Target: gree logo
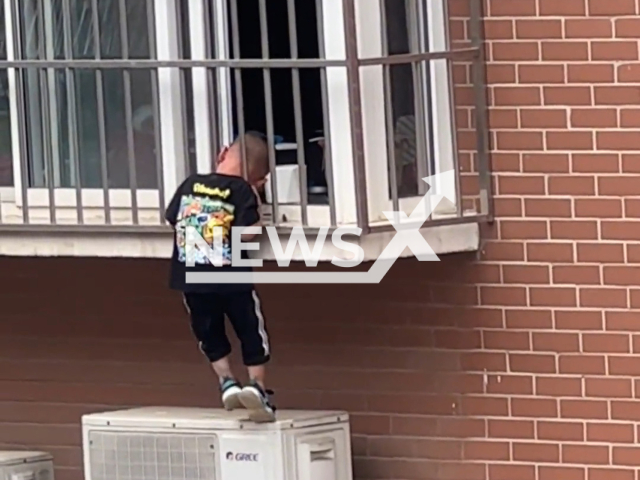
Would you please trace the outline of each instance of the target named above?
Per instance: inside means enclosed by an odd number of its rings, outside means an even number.
[[[252,462],[258,462],[258,454],[250,453],[238,453],[234,454],[233,452],[228,452],[226,455],[226,459],[229,461]]]

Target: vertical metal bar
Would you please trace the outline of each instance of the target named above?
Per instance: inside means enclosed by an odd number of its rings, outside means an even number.
[[[156,169],[160,218],[164,220],[165,212],[165,193],[163,171],[163,166],[162,147],[160,131],[160,120],[158,74],[158,68],[153,68],[149,73],[151,77],[152,102],[154,129],[154,137],[156,157]],[[157,50],[155,38],[156,33],[155,28],[155,12],[153,2],[156,0],[146,0],[147,4],[147,26],[149,34],[149,49],[150,57],[157,58]]]
[[[266,119],[269,165],[272,194],[273,221],[276,226],[280,223],[279,214],[277,181],[274,136],[274,126],[273,103],[271,80],[271,70],[267,67],[263,67],[264,94],[265,96],[265,115]],[[259,0],[259,9],[262,59],[269,59],[268,23],[266,5],[266,0]]]
[[[395,128],[393,120],[393,98],[391,88],[390,65],[382,65],[383,73],[384,95],[387,141],[389,176],[389,185],[391,190],[392,204],[392,209],[397,214],[400,210],[399,203],[398,184],[396,166],[397,168],[395,145]],[[382,56],[385,57],[389,55],[388,33],[388,28],[386,10],[386,0],[379,0],[380,11],[381,15]],[[400,220],[396,219],[396,222]]]
[[[324,147],[325,175],[327,178],[329,206],[330,210],[330,221],[332,227],[337,226],[337,217],[335,195],[335,187],[333,173],[333,161],[331,149],[331,140],[329,116],[328,85],[326,67],[321,67],[320,72],[323,123],[324,141]],[[324,41],[323,0],[315,0],[316,8],[319,53],[319,57],[324,59],[326,56]]]
[[[131,72],[127,69],[123,70],[125,114],[125,125],[127,141],[128,162],[129,172],[129,180],[131,195],[132,221],[134,225],[138,224],[137,178],[134,144],[132,101],[131,82]],[[129,59],[128,30],[126,4],[126,0],[119,0],[119,23],[121,46],[122,59]]]
[[[23,221],[26,225],[30,224],[29,211],[28,190],[30,186],[29,179],[29,164],[27,157],[29,149],[27,143],[27,136],[24,89],[24,77],[25,70],[19,69],[15,69],[15,89],[17,100],[18,131],[21,155],[20,156],[21,185],[22,211]],[[14,57],[19,58],[23,58],[21,41],[22,35],[17,33],[22,31],[20,18],[17,12],[17,2],[11,2],[10,12],[6,12],[11,15],[13,26],[13,38],[4,41],[12,41],[14,46]]]
[[[183,151],[188,167],[188,171],[187,175],[193,173],[197,173],[191,171],[191,153],[189,147],[189,120],[187,108],[187,77],[188,67],[178,67],[180,85],[181,111],[181,115],[184,120],[182,124]],[[176,10],[175,12],[176,18],[181,20],[176,22],[177,30],[177,40],[181,60],[187,57],[185,54],[184,35],[182,21],[183,18],[180,3],[176,2],[175,6]],[[187,10],[187,19],[189,14],[188,12],[189,6],[188,2],[185,3]],[[189,43],[189,59],[191,56],[191,49]],[[192,103],[196,101],[192,94]],[[197,141],[194,133],[194,140]],[[197,160],[196,162],[196,171],[197,169]],[[193,92],[193,87],[191,91]]]
[[[346,49],[347,74],[349,87],[349,99],[353,160],[355,184],[357,223],[363,234],[370,233],[370,228],[368,210],[366,173],[365,166],[363,130],[362,105],[361,94],[356,21],[354,0],[343,0],[344,26]]]
[[[238,132],[240,144],[242,172],[243,178],[248,179],[248,170],[246,154],[246,143],[245,138],[246,128],[244,114],[244,101],[243,94],[242,71],[237,67],[233,69],[234,76],[236,104],[236,111],[238,126]],[[229,0],[231,7],[231,30],[233,53],[234,59],[240,59],[240,42],[239,23],[237,3],[238,0]]]
[[[434,136],[433,97],[431,86],[431,81],[432,61],[423,61],[421,66],[423,77],[423,83],[422,87],[425,93],[425,99],[427,122],[426,121],[427,138],[427,170],[431,176],[436,173]],[[432,0],[420,0],[418,7],[418,29],[420,52],[430,52],[429,30],[430,26],[428,15],[428,10],[427,3]]]
[[[418,194],[421,195],[426,192],[426,184],[421,180],[429,174],[427,168],[428,160],[427,156],[426,113],[423,88],[424,84],[423,71],[420,62],[412,62],[411,66],[412,70],[412,74],[414,95],[414,107],[416,123],[415,133],[416,137],[416,161]],[[409,26],[411,53],[420,53],[420,45],[418,31],[418,12],[416,0],[404,0],[408,1],[410,6],[407,18]]]
[[[294,115],[296,136],[297,152],[297,157],[299,168],[300,196],[301,200],[301,214],[302,226],[308,226],[308,195],[307,186],[306,163],[304,141],[300,76],[299,68],[292,68],[292,78],[294,109]],[[291,59],[297,59],[299,55],[298,50],[297,25],[295,2],[294,0],[287,0],[290,47]]]
[[[70,159],[74,174],[76,199],[76,211],[78,224],[84,224],[84,219],[81,178],[79,159],[79,150],[77,112],[75,81],[75,72],[70,68],[65,68],[65,74],[67,97],[67,112],[69,151]],[[71,29],[71,14],[69,0],[62,0],[62,17],[63,37],[64,53],[65,59],[73,60],[73,39]]]
[[[207,68],[207,93],[208,97],[207,102],[209,107],[211,127],[210,136],[210,143],[212,146],[214,156],[221,147],[218,114],[218,104],[215,87],[217,84],[217,69],[213,68]],[[212,40],[213,31],[212,21],[213,9],[209,1],[204,1],[204,18],[205,30],[208,34],[205,39],[206,58],[214,58],[214,48]]]
[[[50,220],[53,225],[57,224],[55,195],[54,174],[54,167],[52,157],[53,139],[47,141],[45,135],[52,136],[51,126],[50,111],[49,86],[48,77],[55,74],[55,70],[51,68],[39,70],[42,98],[41,106],[42,110],[43,148],[45,155],[45,161],[47,174],[46,177],[48,192]],[[44,11],[42,2],[38,2],[38,37],[39,59],[46,59],[46,38],[44,20]]]
[[[102,182],[105,222],[107,224],[111,224],[111,215],[107,152],[106,129],[105,121],[106,115],[104,97],[104,82],[103,71],[98,67],[95,72],[96,88],[97,112],[99,143],[101,176]],[[99,61],[101,58],[101,35],[99,13],[98,0],[92,0],[91,11],[92,9],[92,15],[94,47],[94,58]]]
[[[470,29],[471,44],[478,49],[478,55],[473,62],[473,85],[475,101],[476,131],[479,180],[481,200],[481,211],[487,215],[490,221],[493,221],[493,202],[490,165],[488,151],[487,102],[485,85],[484,54],[482,27],[483,12],[480,2],[470,1],[471,7]],[[456,176],[461,175],[458,170]]]

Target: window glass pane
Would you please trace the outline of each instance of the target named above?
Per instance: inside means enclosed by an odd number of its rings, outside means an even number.
[[[6,69],[0,70],[0,186],[9,186],[13,185],[12,147],[11,139],[11,130],[9,104],[8,77],[8,73]],[[5,27],[4,2],[0,3],[0,59],[7,60],[7,55]]]
[[[75,187],[76,175],[73,157],[73,142],[77,141],[77,163],[81,187],[98,189],[102,184],[102,161],[107,165],[109,188],[128,188],[132,185],[129,173],[130,149],[135,163],[136,186],[140,188],[157,188],[157,175],[151,73],[147,70],[131,70],[129,76],[122,70],[105,69],[100,73],[93,69],[74,69],[71,74],[63,70],[50,71],[31,69],[24,74],[27,138],[31,186],[44,187],[52,179],[56,187]],[[22,57],[29,59],[65,59],[65,34],[70,38],[72,59],[95,59],[98,55],[105,59],[131,58],[136,59],[153,58],[150,50],[147,2],[153,0],[97,0],[99,45],[95,43],[93,0],[21,0]],[[106,139],[106,158],[101,153],[101,127]],[[132,117],[132,135],[127,134],[127,109]],[[69,18],[65,18],[64,1],[69,5]],[[100,105],[104,105],[104,115],[100,115]],[[133,138],[132,149],[128,142],[129,136]],[[120,11],[121,2],[125,7],[125,12]],[[130,91],[130,103],[127,94],[127,87]]]

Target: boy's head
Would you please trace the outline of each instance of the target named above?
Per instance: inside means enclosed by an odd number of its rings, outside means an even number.
[[[256,132],[247,132],[244,136],[244,141],[246,156],[246,161],[248,172],[248,182],[252,185],[258,187],[262,186],[266,182],[266,177],[269,172],[268,151],[268,146],[264,136]],[[217,159],[217,172],[233,175],[242,176],[242,141],[239,136],[230,146],[224,148],[220,153]]]

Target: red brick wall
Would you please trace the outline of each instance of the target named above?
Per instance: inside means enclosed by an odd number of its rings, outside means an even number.
[[[483,231],[484,244],[478,258],[467,255],[450,257],[438,265],[401,261],[380,286],[281,286],[261,289],[275,350],[271,380],[281,407],[347,409],[352,415],[356,479],[366,480],[638,480],[640,403],[640,360],[634,355],[640,348],[640,223],[640,116],[639,5],[633,0],[492,0],[487,11],[488,65],[497,222]],[[46,448],[55,454],[59,480],[81,479],[78,416],[85,412],[140,404],[199,405],[218,404],[214,383],[190,336],[179,299],[165,289],[165,262],[88,260],[0,259],[2,315],[0,323],[0,445]]]

